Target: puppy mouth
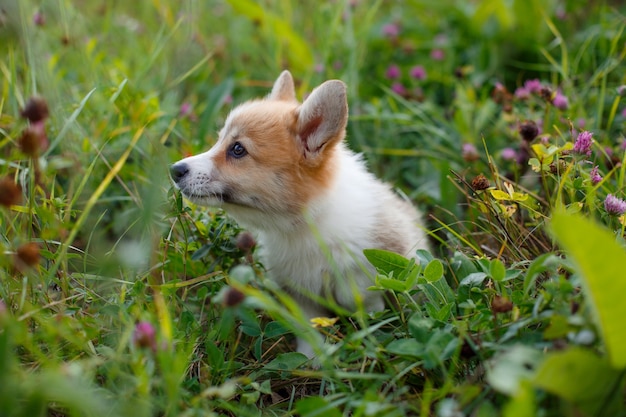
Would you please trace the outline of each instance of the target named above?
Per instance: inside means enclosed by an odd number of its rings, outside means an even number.
[[[201,205],[212,206],[221,206],[222,204],[226,204],[249,207],[250,206],[239,201],[235,198],[233,193],[227,190],[220,191],[202,192],[192,191],[181,188],[182,194],[189,200]]]
[[[233,201],[232,195],[228,193],[218,192],[202,193],[192,192],[188,192],[185,190],[181,190],[183,195],[190,200],[199,202],[208,201],[216,201],[222,203],[232,203]]]

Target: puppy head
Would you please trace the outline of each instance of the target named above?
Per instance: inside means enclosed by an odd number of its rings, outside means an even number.
[[[276,81],[270,94],[266,98],[247,102],[235,108],[228,117],[215,145],[207,152],[181,160],[171,167],[171,175],[176,185],[189,200],[201,205],[222,206],[234,215],[256,212],[272,215],[301,215],[310,200],[320,194],[331,184],[336,166],[337,145],[344,139],[348,113],[345,85],[339,80],[327,81],[314,90],[302,104],[297,101],[292,75],[285,70]]]

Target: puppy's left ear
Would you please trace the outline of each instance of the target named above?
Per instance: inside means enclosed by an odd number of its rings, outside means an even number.
[[[268,97],[268,98],[272,100],[289,101],[297,101],[295,93],[295,89],[294,82],[293,78],[289,71],[285,70],[280,75],[274,84],[271,92]]]
[[[327,148],[343,140],[348,117],[348,109],[346,87],[344,83],[338,80],[332,80],[324,83],[315,89],[305,101],[298,110],[297,135],[305,157],[311,161],[315,161],[320,154]]]

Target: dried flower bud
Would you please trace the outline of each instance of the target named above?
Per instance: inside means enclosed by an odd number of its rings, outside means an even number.
[[[32,124],[25,129],[18,140],[18,144],[22,152],[28,156],[35,157],[39,154],[39,152],[46,149],[48,145],[48,140],[46,135],[43,120]]]
[[[255,247],[256,243],[254,236],[249,232],[242,232],[237,235],[236,242],[236,247],[240,250],[247,253],[251,251]]]
[[[39,262],[40,256],[40,252],[39,245],[33,241],[28,243],[24,244],[17,248],[16,253],[17,259],[24,265],[31,267],[37,265]]]
[[[553,91],[548,87],[544,86],[542,86],[539,93],[542,98],[546,101],[548,102],[552,102],[553,98]]]
[[[49,115],[48,105],[44,99],[40,97],[31,97],[27,102],[25,106],[22,110],[20,114],[22,117],[28,120],[32,123],[35,123],[46,119]]]
[[[494,87],[491,94],[492,100],[498,104],[503,104],[508,102],[511,100],[511,96],[505,86],[501,83],[497,82]]]
[[[482,174],[480,174],[474,178],[471,183],[471,186],[473,190],[477,191],[482,190],[486,190],[490,185],[489,180]]]
[[[8,207],[19,204],[21,202],[22,194],[22,190],[20,186],[14,182],[12,178],[6,177],[0,180],[0,205],[3,206]]]
[[[231,287],[226,292],[224,296],[224,305],[227,307],[234,307],[242,303],[245,298],[245,294],[239,290]]]
[[[533,121],[525,121],[519,125],[519,132],[523,140],[530,142],[534,140],[538,136],[539,130],[537,124]]]
[[[559,161],[552,162],[549,166],[550,173],[554,175],[557,175],[565,172],[567,168],[567,164],[562,160],[557,160]]]
[[[491,305],[491,309],[494,314],[508,312],[512,310],[513,306],[512,302],[507,298],[503,297],[497,294],[493,299]]]

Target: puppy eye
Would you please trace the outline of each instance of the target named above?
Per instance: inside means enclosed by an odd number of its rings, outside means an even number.
[[[247,153],[246,149],[239,142],[235,142],[231,147],[228,152],[229,154],[235,158],[240,158],[246,155]]]

